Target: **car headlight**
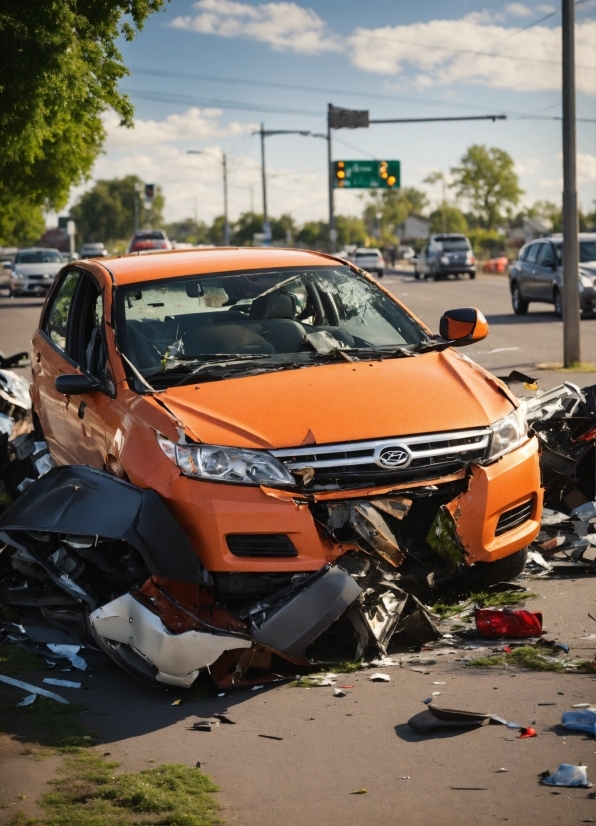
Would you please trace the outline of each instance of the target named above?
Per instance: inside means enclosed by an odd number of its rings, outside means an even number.
[[[448,265],[450,262],[449,258],[447,256],[443,256],[440,258],[440,262],[445,265]]]
[[[12,277],[20,280],[23,279],[27,278],[26,277],[25,275],[15,270],[12,273]]]
[[[271,484],[276,485],[294,485],[296,481],[283,464],[266,451],[256,451],[224,446],[206,445],[190,445],[176,444],[158,434],[158,443],[167,457],[177,465],[185,476],[206,480],[251,485]]]
[[[515,449],[523,444],[527,438],[528,427],[525,413],[520,407],[503,418],[491,425],[492,434],[489,459],[493,460]]]
[[[579,274],[579,289],[581,293],[586,288],[588,289],[593,287],[594,283],[593,278],[585,273],[580,271]]]

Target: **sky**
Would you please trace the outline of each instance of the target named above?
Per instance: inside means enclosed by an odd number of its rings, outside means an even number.
[[[506,149],[514,158],[526,205],[543,198],[560,203],[562,186],[561,133],[561,25],[560,4],[458,0],[411,2],[404,0],[314,0],[310,2],[240,2],[230,0],[171,0],[164,12],[153,15],[133,42],[119,44],[130,75],[120,83],[135,105],[135,129],[121,128],[114,112],[104,113],[108,138],[88,183],[72,191],[71,203],[96,180],[133,174],[162,187],[166,200],[165,217],[168,222],[190,217],[209,223],[223,211],[222,152],[228,157],[230,220],[250,209],[262,211],[259,128],[325,132],[327,104],[370,111],[370,118],[448,117],[507,113],[507,120],[419,124],[388,124],[333,132],[333,156],[335,160],[398,159],[402,165],[402,185],[422,187],[434,205],[442,198],[440,184],[423,184],[424,178],[437,169],[447,174],[473,142]],[[269,215],[291,214],[300,223],[327,217],[326,141],[311,136],[279,135],[266,138]],[[585,210],[593,209],[596,187],[596,0],[577,0],[576,5],[577,140],[579,200]],[[365,191],[336,192],[336,213],[361,214]]]

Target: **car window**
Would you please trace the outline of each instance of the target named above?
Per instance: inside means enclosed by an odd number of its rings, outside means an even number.
[[[528,247],[528,251],[525,260],[531,263],[535,263],[536,262],[539,249],[543,244],[533,244]]]
[[[284,365],[305,365],[319,363],[321,355],[329,352],[413,346],[427,340],[427,334],[403,308],[367,279],[344,267],[314,268],[196,276],[130,285],[119,289],[117,295],[117,324],[119,347],[142,375],[149,378],[162,374],[160,381],[168,381],[167,373],[188,372],[187,364],[206,365],[229,354],[252,368],[251,358],[259,359],[259,370],[277,369]]]
[[[538,256],[538,265],[546,267],[552,267],[554,264],[554,258],[552,250],[550,244],[544,243],[540,245],[540,250]]]
[[[161,231],[147,231],[145,232],[135,233],[135,239],[142,240],[165,240],[165,234]]]
[[[470,245],[467,239],[464,236],[456,238],[446,238],[440,239],[442,250],[446,252],[467,251],[470,249]]]
[[[67,331],[68,319],[74,294],[79,278],[79,273],[76,271],[70,271],[63,280],[55,295],[54,293],[52,304],[50,308],[44,330],[54,344],[63,351],[66,351],[67,341]]]
[[[17,253],[15,259],[15,263],[20,264],[62,263],[64,263],[64,259],[59,252],[52,250],[34,250],[32,251],[25,251]]]
[[[518,260],[524,260],[526,259],[529,248],[529,247],[530,246],[526,245],[520,249],[518,256]]]

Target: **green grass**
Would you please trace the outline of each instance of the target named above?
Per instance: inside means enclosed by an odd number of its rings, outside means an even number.
[[[473,605],[477,605],[481,608],[499,608],[515,606],[528,599],[532,599],[537,598],[537,594],[530,592],[506,592],[496,593],[481,592],[468,595],[466,600],[455,603],[441,602],[437,603],[431,607],[431,611],[438,614],[443,620],[456,615]]]
[[[23,650],[10,643],[0,643],[0,674],[9,676],[29,671],[37,671],[47,669],[47,665],[41,656],[36,655]]]
[[[511,665],[530,670],[552,672],[563,672],[565,664],[563,660],[559,662],[545,661],[544,656],[551,657],[556,655],[557,650],[541,646],[539,650],[536,646],[521,646],[513,650],[511,654],[501,653],[492,656],[479,658],[466,665],[471,668],[483,668],[507,665]]]
[[[329,669],[329,673],[340,674],[345,674],[352,673],[358,671],[362,669],[362,661],[358,660],[356,661],[346,661],[333,665]]]
[[[98,738],[95,732],[91,731],[81,723],[78,715],[87,710],[84,705],[76,704],[64,705],[43,697],[39,696],[32,705],[20,708],[15,706],[14,699],[0,707],[0,716],[4,729],[21,741],[36,747],[40,755],[51,752],[68,754],[82,747],[87,747],[95,744]]]
[[[223,822],[218,816],[220,805],[212,796],[218,789],[207,776],[198,769],[176,764],[167,764],[133,773],[114,774],[119,763],[108,761],[92,751],[83,750],[65,759],[59,769],[57,778],[51,782],[53,789],[42,796],[39,802],[44,812],[44,817],[29,819],[19,812],[12,821],[12,826],[137,826],[148,824],[155,826],[214,826]]]

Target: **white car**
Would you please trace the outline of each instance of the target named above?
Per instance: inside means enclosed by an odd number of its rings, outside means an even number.
[[[9,296],[24,295],[45,295],[52,284],[55,276],[67,261],[57,249],[39,248],[20,249],[16,254],[9,277]]]
[[[375,248],[357,248],[352,259],[355,265],[363,269],[372,274],[375,272],[380,279],[384,276],[385,264],[383,257],[379,249]]]

